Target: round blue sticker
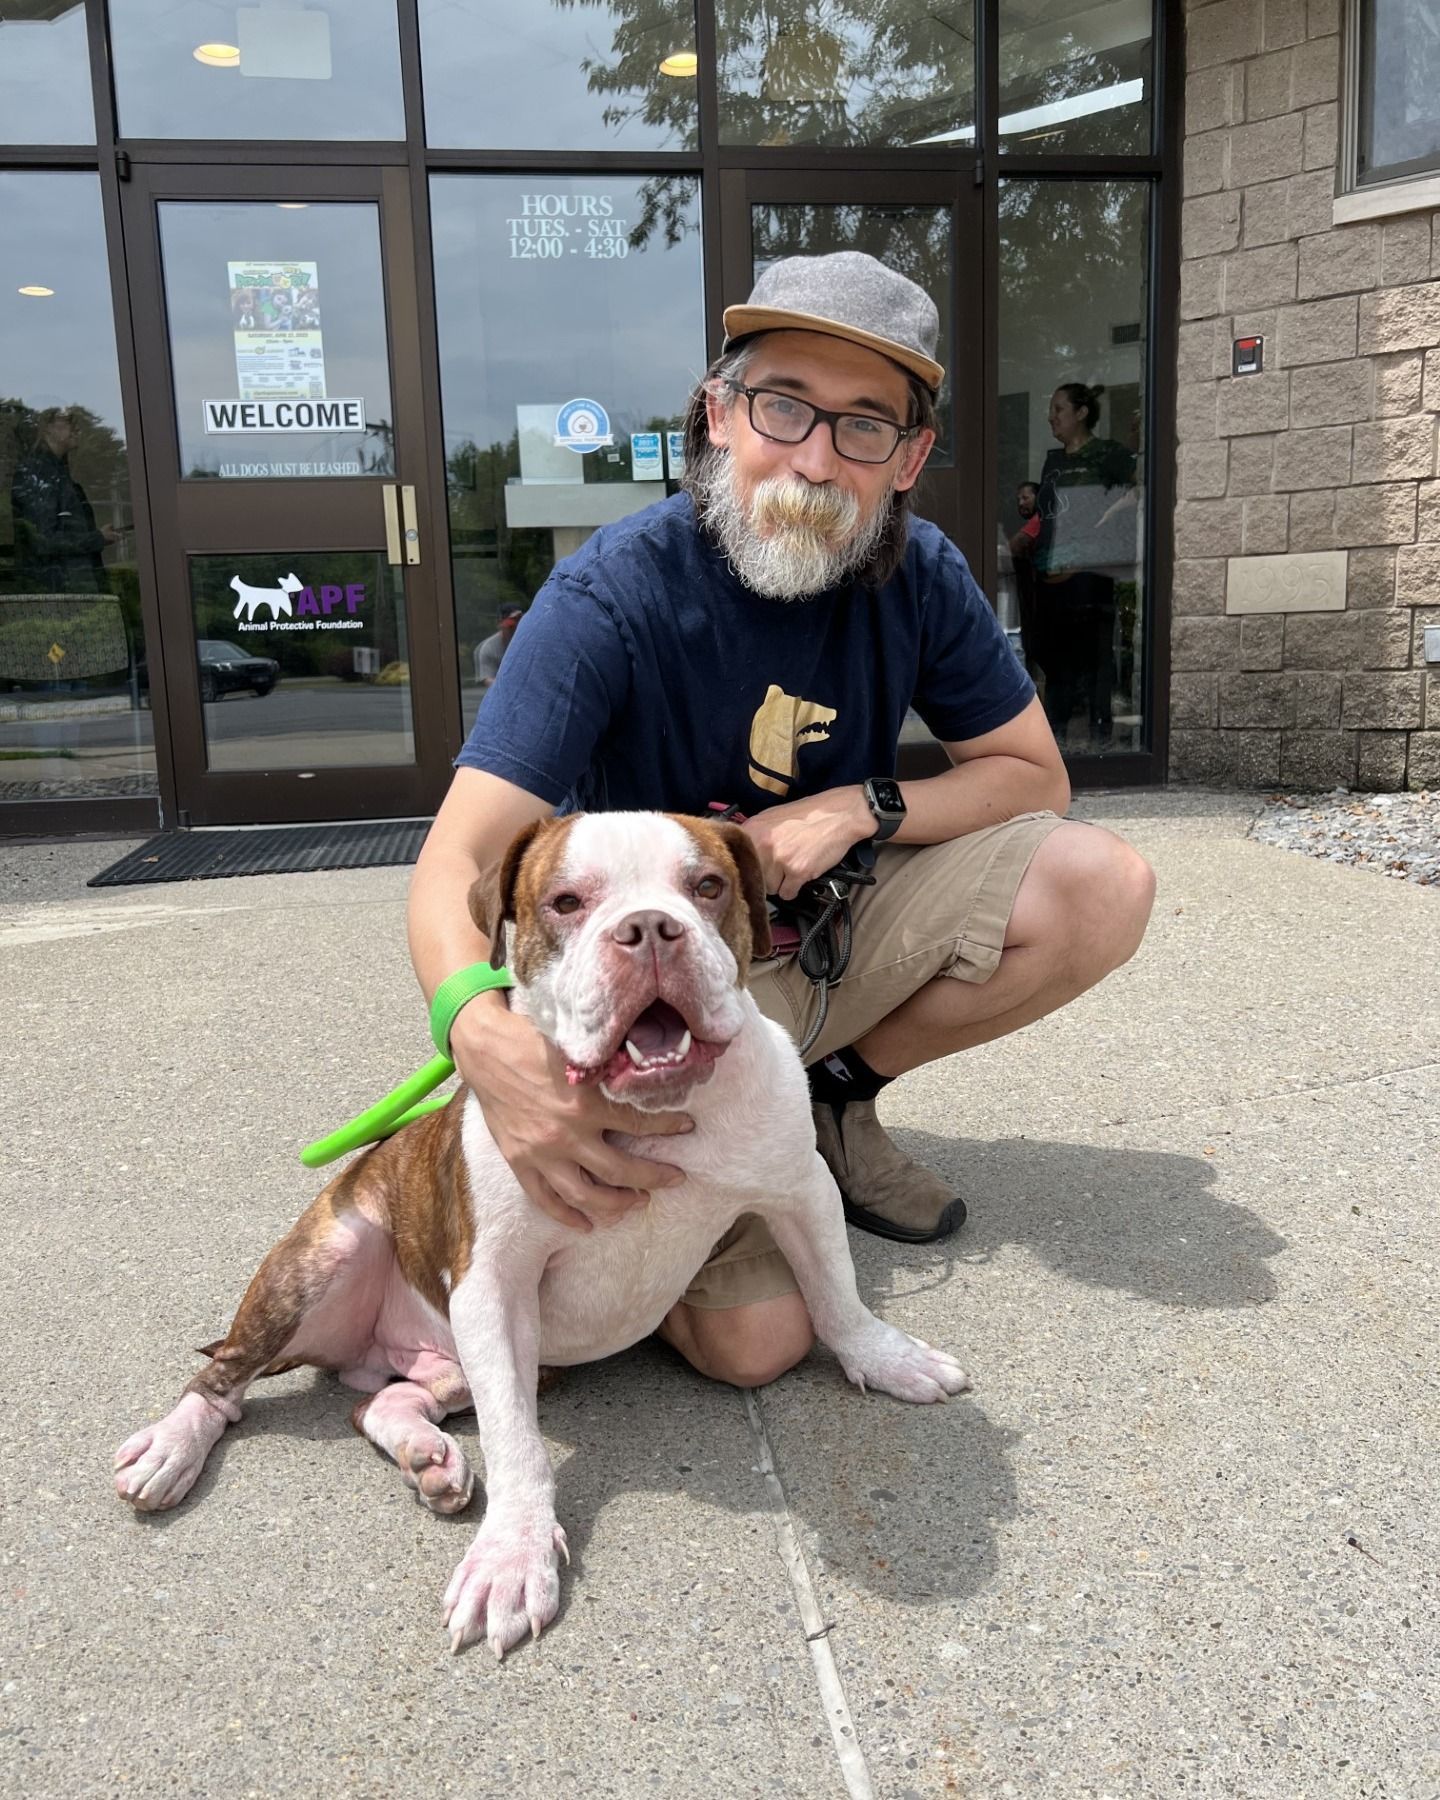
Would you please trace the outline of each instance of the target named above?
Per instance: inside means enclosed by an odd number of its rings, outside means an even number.
[[[590,453],[599,448],[612,445],[614,441],[608,414],[603,406],[591,399],[576,398],[561,406],[556,416],[554,442],[557,447],[564,447],[581,454]]]

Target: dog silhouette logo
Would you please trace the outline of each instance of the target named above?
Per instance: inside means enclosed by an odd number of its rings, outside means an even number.
[[[824,741],[830,736],[828,727],[837,717],[836,710],[789,694],[773,683],[753,718],[749,738],[749,777],[754,784],[768,792],[785,797],[798,777],[798,752],[808,744]]]
[[[249,622],[253,622],[260,606],[268,606],[273,620],[283,614],[290,616],[293,611],[291,596],[302,591],[305,585],[291,572],[285,576],[275,588],[261,588],[248,585],[238,576],[233,577],[229,584],[239,597],[233,614],[238,621],[243,612]]]

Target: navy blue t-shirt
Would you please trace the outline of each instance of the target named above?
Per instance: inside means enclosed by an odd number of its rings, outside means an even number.
[[[698,813],[713,801],[737,804],[747,815],[782,801],[893,773],[902,723],[911,704],[937,738],[958,742],[999,728],[1025,708],[1035,691],[957,548],[933,524],[913,519],[901,569],[878,591],[856,584],[799,602],[763,598],[744,586],[697,524],[689,496],[677,495],[602,529],[554,570],[519,626],[456,765],[489,771],[563,810],[651,809]]]

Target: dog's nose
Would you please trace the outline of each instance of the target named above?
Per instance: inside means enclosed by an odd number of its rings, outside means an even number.
[[[638,910],[626,916],[613,927],[610,935],[616,944],[628,950],[658,949],[675,943],[686,935],[687,927],[679,920],[660,909]]]

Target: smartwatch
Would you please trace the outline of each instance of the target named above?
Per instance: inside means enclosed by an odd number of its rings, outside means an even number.
[[[876,823],[873,841],[883,843],[896,833],[905,819],[907,810],[898,782],[889,777],[872,777],[863,784],[863,794]]]

